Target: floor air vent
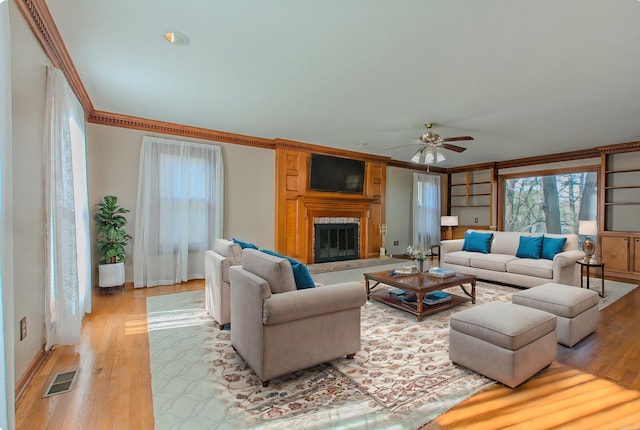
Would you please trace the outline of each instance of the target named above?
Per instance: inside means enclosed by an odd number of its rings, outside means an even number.
[[[77,373],[77,370],[73,370],[68,372],[56,374],[48,388],[43,396],[46,397],[67,392],[71,390],[75,377]]]

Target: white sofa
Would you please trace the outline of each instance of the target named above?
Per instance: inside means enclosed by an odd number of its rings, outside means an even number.
[[[549,283],[555,283],[576,286],[580,285],[580,270],[575,261],[584,258],[585,254],[578,248],[578,237],[574,234],[545,234],[545,236],[556,238],[567,237],[563,251],[555,255],[553,260],[543,259],[520,258],[516,257],[521,236],[537,236],[529,233],[472,230],[484,233],[494,233],[489,253],[462,251],[464,239],[448,240],[442,241],[441,246],[440,267],[462,273],[474,275],[480,279],[499,282],[527,288]]]

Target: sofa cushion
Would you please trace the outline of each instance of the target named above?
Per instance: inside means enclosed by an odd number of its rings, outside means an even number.
[[[232,241],[223,239],[215,239],[214,244],[213,251],[222,256],[228,259],[230,265],[240,265],[242,262],[242,249],[240,245]]]
[[[543,243],[544,236],[520,236],[519,241],[519,245],[518,249],[516,253],[516,257],[522,258],[539,259],[541,254]]]
[[[464,251],[474,252],[489,253],[491,248],[491,241],[493,237],[493,233],[482,233],[474,231],[465,231],[464,243],[462,249]]]
[[[545,259],[519,259],[517,258],[507,263],[506,267],[506,271],[510,273],[526,275],[546,279],[553,279],[553,262]]]
[[[464,251],[455,251],[453,252],[449,252],[445,254],[441,257],[443,262],[453,264],[464,266],[470,266],[470,260],[472,256],[476,255],[476,253]]]
[[[315,288],[315,284],[309,271],[306,265],[296,260],[286,256],[276,253],[273,251],[262,249],[259,250],[263,252],[275,256],[288,259],[291,264],[295,281],[296,286],[297,290],[311,288]]]
[[[269,285],[272,294],[276,294],[296,290],[296,286],[291,264],[288,259],[271,255],[252,249],[245,249],[243,254],[242,267],[246,270],[265,280]]]
[[[491,254],[483,254],[475,253],[470,259],[470,266],[472,267],[489,270],[506,272],[507,271],[506,267],[507,263],[518,258],[512,255],[489,253]]]
[[[515,256],[519,245],[519,238],[524,234],[520,232],[504,232],[495,232],[491,247],[491,253],[506,254]]]
[[[541,258],[552,260],[556,254],[562,252],[567,241],[566,237],[559,238],[555,238],[551,237],[545,235],[543,239],[541,254]]]

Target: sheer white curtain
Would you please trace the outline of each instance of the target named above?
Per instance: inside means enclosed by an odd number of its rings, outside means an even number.
[[[172,140],[145,136],[141,147],[134,241],[134,287],[168,285],[198,278],[204,278],[204,252],[213,247],[214,239],[222,236],[223,200],[223,171],[222,152],[219,146]]]
[[[57,344],[74,344],[80,341],[82,318],[85,312],[91,312],[91,287],[89,219],[84,122],[84,111],[68,85],[62,71],[48,66],[47,73],[47,91],[44,142],[45,177],[46,259],[45,312],[46,350]]]
[[[5,429],[15,428],[15,417],[14,334],[13,291],[14,287],[13,272],[13,202],[12,135],[11,92],[11,55],[9,9],[8,1],[0,0],[0,415],[0,428]]]
[[[440,230],[441,199],[440,176],[414,172],[413,181],[413,246],[421,250],[428,251],[431,246],[438,245],[441,239]]]

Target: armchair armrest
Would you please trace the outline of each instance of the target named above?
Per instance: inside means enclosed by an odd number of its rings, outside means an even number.
[[[360,282],[348,282],[309,289],[292,291],[273,295],[264,301],[263,312],[263,324],[272,325],[308,318],[363,306],[366,301],[366,289]]]
[[[451,240],[447,240],[441,241],[441,256],[446,255],[444,254],[457,251],[461,251],[464,243],[464,239],[455,239]]]

